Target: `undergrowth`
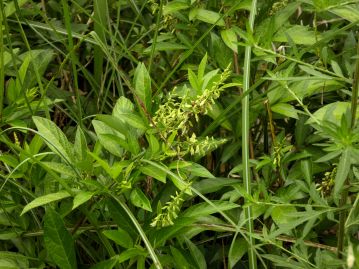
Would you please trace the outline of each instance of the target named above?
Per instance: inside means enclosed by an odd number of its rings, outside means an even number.
[[[251,0],[137,0],[72,0],[68,1],[0,0],[0,209],[0,268],[319,268],[359,268],[359,195],[359,129],[358,125],[359,53],[358,37],[359,7],[358,1],[308,0],[259,1]]]

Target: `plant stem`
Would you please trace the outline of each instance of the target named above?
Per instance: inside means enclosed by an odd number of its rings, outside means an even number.
[[[245,96],[242,101],[242,151],[243,173],[243,178],[247,194],[251,196],[251,176],[249,162],[249,135],[250,131],[249,120],[249,95],[246,95],[246,92],[249,91],[250,85],[250,72],[251,50],[251,46],[249,43],[245,48],[244,68],[243,79],[243,93]],[[257,267],[256,255],[254,249],[255,241],[253,237],[254,229],[252,215],[252,209],[250,205],[246,209],[247,227],[249,235],[249,247],[248,251],[249,261],[249,268],[256,269]],[[249,19],[249,28],[250,34],[253,33],[254,21],[256,13],[256,0],[253,0],[252,2]]]
[[[110,194],[113,199],[122,207],[129,217],[133,223],[140,235],[145,244],[148,251],[154,263],[156,269],[162,269],[162,266],[151,244],[141,226],[131,211],[124,202],[123,202],[116,196],[112,194]]]
[[[357,59],[356,62],[356,67],[354,75],[351,104],[351,128],[354,130],[356,122],[356,115],[358,99],[359,83],[359,59]],[[343,248],[344,250],[345,230],[345,225],[347,218],[347,212],[346,210],[342,210],[339,214],[339,224],[338,233],[337,254],[338,258],[342,258]],[[348,190],[344,189],[341,196],[339,204],[339,207],[342,208],[346,205],[348,194]],[[359,55],[359,40],[357,43],[357,55]]]
[[[343,255],[342,255],[344,247],[345,231],[345,224],[347,215],[346,213],[346,209],[343,209],[339,214],[339,220],[338,235],[337,250],[337,254],[338,258],[342,258]],[[345,206],[348,194],[348,190],[344,189],[341,196],[339,204],[339,207],[341,207]]]
[[[2,121],[3,100],[4,96],[4,52],[4,48],[3,29],[3,21],[5,18],[3,17],[4,13],[3,15],[4,6],[3,8],[3,3],[1,0],[0,5],[0,50],[0,121]]]
[[[77,57],[75,53],[75,51],[73,51],[74,45],[72,34],[71,23],[70,12],[69,7],[67,1],[61,0],[62,5],[64,14],[64,20],[66,28],[68,35],[67,34],[68,42],[68,49],[70,52],[71,65],[72,69],[72,74],[74,82],[74,90],[77,108],[78,110],[78,123],[81,127],[82,125],[82,107],[79,90],[78,81],[78,75],[76,65],[78,62]]]
[[[359,60],[357,57],[356,62],[356,67],[354,77],[352,92],[351,109],[351,127],[353,128],[355,127],[356,119],[356,114],[358,101],[359,83]],[[359,55],[359,40],[357,43],[357,55]]]

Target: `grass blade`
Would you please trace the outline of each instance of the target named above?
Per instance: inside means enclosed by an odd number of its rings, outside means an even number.
[[[245,95],[245,96],[242,100],[242,153],[243,173],[243,177],[246,191],[248,195],[251,195],[251,177],[249,161],[249,135],[250,131],[249,120],[249,95]],[[254,250],[254,246],[255,242],[253,237],[254,229],[252,217],[252,209],[250,205],[246,209],[247,227],[249,235],[249,247],[248,251],[249,261],[249,268],[256,269],[257,267],[256,255]],[[244,94],[249,90],[250,86],[250,73],[251,51],[251,45],[247,45],[245,48],[244,69],[243,80],[243,92]],[[256,13],[256,0],[253,0],[252,2],[249,20],[249,31],[253,32],[254,21]]]

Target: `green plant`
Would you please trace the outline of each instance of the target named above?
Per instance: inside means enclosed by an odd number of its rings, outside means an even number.
[[[287,1],[181,0],[97,1],[82,0],[60,1],[0,0],[0,172],[2,182],[0,186],[0,267],[13,268],[284,268],[358,268],[358,130],[357,103],[359,66],[357,33],[359,17],[357,1]]]

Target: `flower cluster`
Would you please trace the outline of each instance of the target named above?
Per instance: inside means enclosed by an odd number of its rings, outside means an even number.
[[[322,178],[321,183],[317,184],[316,184],[318,192],[319,191],[321,191],[322,195],[325,196],[329,195],[331,192],[334,186],[336,174],[337,172],[337,167],[335,167],[331,172],[327,172],[324,174],[324,178]]]
[[[175,96],[170,94],[168,100],[162,105],[159,108],[156,112],[153,118],[153,123],[160,129],[162,134],[165,138],[175,130],[179,130],[180,131],[179,135],[183,136],[187,135],[189,128],[191,124],[190,120],[193,116],[198,122],[199,118],[199,114],[207,114],[209,110],[211,110],[212,106],[219,97],[223,90],[222,86],[224,82],[230,75],[230,65],[219,77],[216,81],[214,81],[210,87],[205,89],[201,94],[194,97],[191,97],[188,91],[184,96]]]
[[[271,16],[275,14],[280,10],[284,8],[288,5],[288,0],[283,0],[276,2],[273,4],[271,9],[269,13],[270,15]]]
[[[199,156],[197,157],[203,156],[208,152],[214,150],[219,146],[227,142],[227,139],[214,139],[216,138],[206,136],[205,138],[197,138],[195,134],[193,133],[191,137],[186,140],[188,141],[182,142],[182,147],[185,153],[189,153],[188,152],[192,155]]]
[[[184,200],[182,197],[184,193],[185,192],[179,192],[181,193],[176,192],[176,196],[171,195],[171,200],[167,202],[165,206],[160,209],[160,213],[156,216],[151,224],[152,227],[164,227],[169,226],[174,224],[173,222],[177,217],[181,207]]]
[[[197,96],[196,100],[195,100],[191,102],[192,108],[192,110],[195,116],[197,121],[198,121],[198,114],[207,114],[210,109],[211,111],[212,107],[212,106],[215,102],[215,100],[219,98],[223,90],[222,86],[224,82],[228,79],[231,73],[230,65],[229,65],[220,76],[218,80],[213,82],[213,83],[210,88],[206,88],[201,95]]]
[[[176,97],[170,94],[167,102],[160,106],[152,120],[155,125],[159,128],[163,137],[167,138],[174,130],[179,130],[181,135],[183,135],[187,133],[189,126],[189,121],[191,113],[187,104],[186,103],[186,98],[177,97],[181,100],[179,101],[176,100]]]

